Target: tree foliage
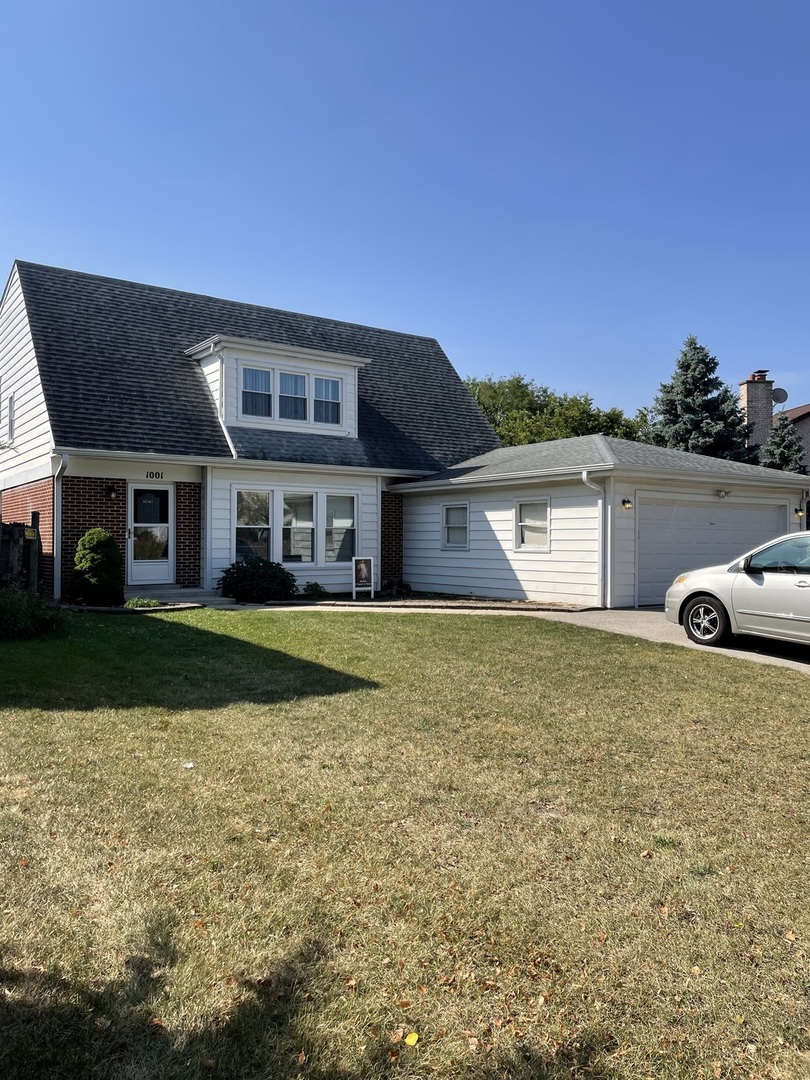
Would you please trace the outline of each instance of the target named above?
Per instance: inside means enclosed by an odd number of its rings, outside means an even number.
[[[466,378],[465,383],[504,445],[509,446],[600,433],[628,439],[638,439],[640,430],[639,421],[629,418],[618,408],[604,410],[595,406],[590,395],[559,394],[518,374],[503,378]]]
[[[646,411],[647,425],[641,436],[653,444],[698,454],[751,463],[757,463],[756,449],[748,446],[751,427],[746,421],[735,392],[716,375],[718,362],[694,336],[689,336],[677,360],[674,374],[670,382],[662,383],[651,409]]]
[[[772,432],[767,442],[760,450],[760,465],[770,468],[790,472],[805,473],[804,447],[794,425],[785,413],[781,411]]]

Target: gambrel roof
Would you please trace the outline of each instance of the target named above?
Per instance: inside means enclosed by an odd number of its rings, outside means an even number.
[[[368,361],[358,372],[359,411],[357,439],[239,427],[228,431],[240,459],[368,467],[390,472],[433,472],[498,446],[498,440],[442,350],[434,339],[24,262],[16,262],[55,444],[59,448],[233,459],[203,372],[186,351],[214,335],[341,354]]]

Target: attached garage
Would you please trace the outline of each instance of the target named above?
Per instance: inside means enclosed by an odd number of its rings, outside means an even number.
[[[745,551],[789,530],[788,514],[786,505],[763,505],[759,502],[733,502],[727,497],[721,499],[715,494],[696,500],[680,500],[674,495],[639,498],[637,518],[637,604],[641,606],[659,604],[675,576],[683,571],[729,561]]]
[[[546,603],[615,608],[662,604],[666,590],[679,572],[730,560],[761,543],[804,526],[810,477],[597,435],[498,449],[428,478],[394,486],[403,493],[405,579],[415,590],[532,600]],[[542,517],[541,540],[528,542],[522,524],[527,514]],[[449,543],[447,525],[450,513],[459,538]]]

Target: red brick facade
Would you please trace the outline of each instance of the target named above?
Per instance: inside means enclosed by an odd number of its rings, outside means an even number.
[[[62,580],[66,582],[73,569],[75,553],[78,542],[88,529],[98,527],[106,529],[114,537],[122,552],[126,552],[127,532],[127,480],[94,477],[90,478],[65,476],[62,481]],[[201,578],[201,487],[199,483],[184,482],[176,484],[176,549],[175,584],[185,587],[199,587]]]
[[[176,585],[184,587],[200,587],[202,572],[202,555],[201,484],[197,482],[177,482],[176,487]]]
[[[381,584],[393,580],[397,582],[401,580],[403,575],[403,498],[401,494],[385,491],[381,492],[381,557],[380,580]]]
[[[40,550],[38,579],[40,591],[52,596],[54,579],[54,480],[50,477],[45,479],[0,492],[0,521],[31,524],[31,513],[39,513]]]

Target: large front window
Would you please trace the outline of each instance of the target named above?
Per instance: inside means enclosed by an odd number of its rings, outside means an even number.
[[[284,494],[283,515],[283,562],[312,562],[314,558],[314,497],[310,494]]]

